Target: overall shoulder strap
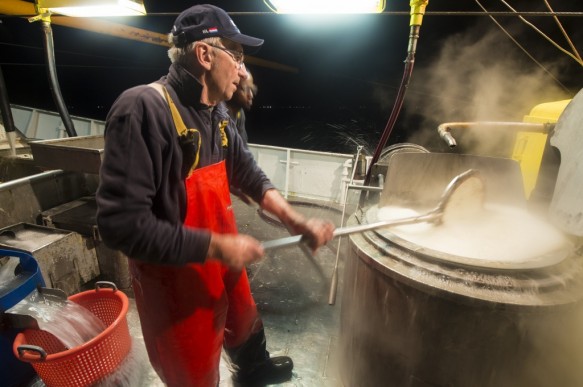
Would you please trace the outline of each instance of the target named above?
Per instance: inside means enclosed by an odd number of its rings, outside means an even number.
[[[196,149],[196,153],[194,162],[191,167],[188,176],[192,173],[197,166],[199,161],[200,148],[201,144],[201,138],[200,134],[197,129],[187,129],[175,104],[168,92],[165,86],[159,83],[154,82],[147,85],[157,90],[162,97],[167,103],[170,109],[171,113],[179,138],[191,136],[194,136],[198,137],[198,145]]]
[[[184,135],[187,131],[186,125],[185,125],[177,108],[174,102],[170,96],[166,87],[159,83],[154,82],[147,85],[158,91],[161,96],[165,99],[168,104],[170,108],[173,120],[175,124],[175,127],[179,136]]]

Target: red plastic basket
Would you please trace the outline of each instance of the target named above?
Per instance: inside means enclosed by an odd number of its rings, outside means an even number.
[[[89,386],[94,384],[115,371],[128,354],[131,348],[131,339],[126,317],[129,305],[127,296],[110,283],[99,282],[94,290],[87,291],[70,296],[69,300],[75,302],[88,309],[100,319],[107,327],[104,331],[89,341],[79,346],[67,350],[63,344],[54,336],[48,332],[36,329],[27,329],[17,335],[13,344],[13,351],[16,357],[23,361],[30,362],[39,376],[47,386],[63,387],[70,386]],[[105,284],[112,285],[113,289],[102,288]]]

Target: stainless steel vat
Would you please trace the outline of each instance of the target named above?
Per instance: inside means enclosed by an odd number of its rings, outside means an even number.
[[[351,250],[345,266],[340,342],[343,363],[341,369],[344,386],[514,386],[583,386],[583,313],[581,300],[583,278],[582,257],[576,254],[551,267],[532,270],[490,270],[443,263],[386,240],[373,232],[350,236]]]

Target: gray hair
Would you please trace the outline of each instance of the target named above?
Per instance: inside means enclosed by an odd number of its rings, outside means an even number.
[[[168,35],[168,41],[171,46],[168,50],[168,56],[172,63],[177,63],[187,67],[194,57],[188,54],[192,52],[197,43],[202,42],[212,45],[221,45],[222,43],[221,37],[211,37],[189,43],[183,47],[177,47],[177,37],[170,33]]]

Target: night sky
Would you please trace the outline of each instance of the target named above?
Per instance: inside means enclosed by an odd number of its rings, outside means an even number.
[[[407,50],[409,17],[405,15],[355,15],[332,18],[264,14],[270,10],[259,0],[229,1],[210,1],[229,12],[243,33],[262,38],[267,42],[255,57],[298,68],[298,74],[249,65],[259,89],[252,111],[248,113],[248,129],[250,141],[256,143],[349,153],[354,153],[357,142],[372,153],[389,116],[402,77]],[[514,44],[487,16],[446,16],[429,14],[440,11],[481,11],[476,1],[431,0],[421,30],[413,75],[401,114],[389,143],[411,141],[431,146],[437,137],[429,136],[440,122],[474,120],[520,120],[536,103],[569,98],[583,87],[583,67],[554,47],[516,17],[496,18],[551,75],[547,73]],[[153,81],[166,73],[169,65],[164,47],[53,25],[57,69],[63,97],[71,114],[103,120],[116,97],[126,88]],[[42,33],[38,23],[29,23],[26,19],[0,15],[0,62],[9,94],[10,103],[55,111],[46,72]],[[161,33],[168,33],[177,14],[194,3],[187,1],[144,1],[150,16],[114,20]],[[577,49],[583,51],[582,16],[559,18]],[[528,17],[530,21],[565,48],[570,48],[551,17]],[[547,0],[556,12],[583,12],[582,0]],[[518,11],[547,11],[542,0],[508,0]],[[409,1],[387,1],[386,12],[409,11]],[[481,4],[491,11],[509,11],[500,0],[482,0]]]

